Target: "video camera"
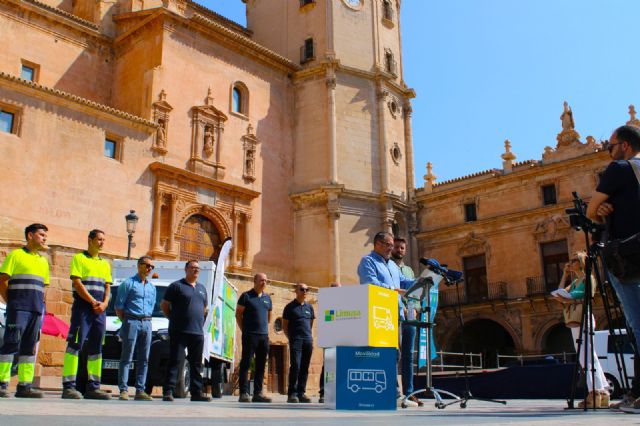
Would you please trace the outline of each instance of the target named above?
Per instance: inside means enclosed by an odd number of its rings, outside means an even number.
[[[571,227],[578,231],[585,230],[593,235],[598,241],[601,234],[605,229],[604,224],[595,223],[586,216],[587,204],[579,197],[578,193],[572,191],[574,207],[565,210],[569,217]]]

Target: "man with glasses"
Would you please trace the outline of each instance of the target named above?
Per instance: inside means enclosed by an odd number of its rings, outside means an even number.
[[[393,290],[398,292],[398,303],[399,321],[405,320],[404,308],[401,296],[405,290],[409,288],[414,284],[415,280],[405,277],[398,266],[391,258],[392,253],[394,249],[394,236],[388,232],[378,232],[374,237],[374,248],[370,253],[362,258],[358,267],[358,272],[360,283],[364,285],[370,284]],[[417,406],[417,403],[409,400],[404,402],[410,406]],[[398,393],[399,401],[404,397]]]
[[[151,256],[143,256],[137,262],[137,274],[127,279],[118,287],[115,305],[116,314],[123,324],[120,330],[120,336],[122,343],[122,348],[119,367],[118,384],[120,393],[119,400],[129,400],[128,385],[129,371],[132,361],[134,348],[136,352],[136,379],[135,386],[136,390],[135,401],[151,401],[152,397],[145,392],[145,388],[148,365],[148,361],[152,338],[152,319],[156,298],[156,287],[146,279],[154,268]]]
[[[161,308],[164,314],[169,320],[169,341],[170,345],[168,366],[163,389],[163,401],[173,401],[173,393],[177,383],[178,367],[185,356],[185,348],[188,352],[187,359],[189,364],[191,401],[209,402],[211,398],[203,394],[202,364],[204,340],[204,323],[208,309],[208,300],[206,288],[201,283],[197,282],[200,270],[198,260],[189,260],[185,266],[185,278],[171,283],[167,289],[161,304]]]
[[[269,346],[268,326],[271,321],[272,309],[272,302],[270,297],[265,291],[268,280],[265,273],[257,273],[254,277],[254,285],[252,289],[242,294],[238,300],[236,310],[236,321],[242,333],[242,354],[240,364],[239,378],[240,392],[239,402],[251,402],[270,403],[271,399],[262,393],[264,373]],[[249,393],[248,373],[254,354],[255,358],[254,393],[250,400]]]
[[[640,232],[640,188],[639,183],[640,169],[640,128],[634,126],[626,125],[616,129],[611,136],[607,147],[612,161],[602,174],[598,185],[588,205],[587,215],[595,221],[601,221],[605,218],[609,219],[609,240],[628,238]],[[609,280],[622,304],[627,322],[631,328],[637,343],[640,343],[640,282],[626,282],[622,284],[613,274],[609,273]],[[640,399],[632,400],[628,396],[619,408],[626,408],[640,413]]]
[[[289,340],[290,362],[288,394],[288,403],[310,403],[311,399],[305,394],[309,366],[313,350],[313,343],[312,328],[315,317],[313,307],[305,301],[309,289],[307,285],[303,283],[298,283],[295,287],[295,299],[285,306],[283,313],[283,331]]]

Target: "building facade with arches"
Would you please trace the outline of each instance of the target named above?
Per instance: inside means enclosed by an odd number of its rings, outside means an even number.
[[[458,308],[463,312],[467,340],[472,351],[490,355],[484,359],[490,368],[496,365],[495,355],[534,354],[574,351],[569,330],[564,326],[561,306],[548,294],[558,286],[564,266],[573,252],[585,250],[584,234],[571,227],[565,210],[574,206],[572,192],[576,191],[587,202],[597,185],[599,175],[611,160],[602,142],[588,135],[583,143],[576,129],[563,125],[554,147],[546,147],[541,159],[516,162],[510,141],[505,142],[502,167],[436,184],[433,165],[428,163],[424,187],[417,190],[419,231],[418,242],[420,255],[448,264],[449,268],[463,272],[465,281],[458,287],[440,287],[439,313],[436,322],[436,341],[442,350],[460,350]],[[607,328],[607,321],[599,295],[594,301],[597,329]],[[630,105],[628,124],[639,125],[634,107]],[[490,339],[496,336],[504,336],[496,341]]]

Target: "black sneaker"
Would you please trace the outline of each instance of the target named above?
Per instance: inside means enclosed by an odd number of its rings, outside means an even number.
[[[162,400],[168,402],[173,402],[174,400],[174,398],[171,392],[164,392]]]
[[[191,396],[191,401],[196,402],[209,402],[211,401],[211,397],[207,395],[200,394],[196,394]]]
[[[62,394],[62,399],[82,399],[82,395],[80,392],[73,388],[64,388]]]
[[[84,395],[84,399],[99,400],[110,400],[111,398],[110,394],[106,392],[99,389],[94,389],[96,390],[87,390]]]
[[[324,396],[320,396],[318,402],[318,403],[323,404],[324,402]]]
[[[272,399],[268,397],[263,394],[257,394],[253,396],[252,401],[252,402],[263,403],[271,403],[272,401]]]
[[[293,395],[289,395],[287,401],[289,403],[298,403],[300,402],[297,396]]]
[[[43,392],[29,388],[21,388],[16,391],[15,396],[17,398],[43,398],[44,395]]]
[[[311,403],[311,399],[307,396],[304,394],[300,394],[302,395],[298,395],[298,399],[300,403]]]
[[[239,402],[243,403],[247,403],[251,401],[250,398],[249,394],[243,393],[241,393],[239,398]]]

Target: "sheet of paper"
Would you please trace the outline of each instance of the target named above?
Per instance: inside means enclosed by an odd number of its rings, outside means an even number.
[[[571,294],[564,289],[558,289],[551,292],[552,297],[553,296],[558,296],[563,298],[572,299],[572,298]]]

